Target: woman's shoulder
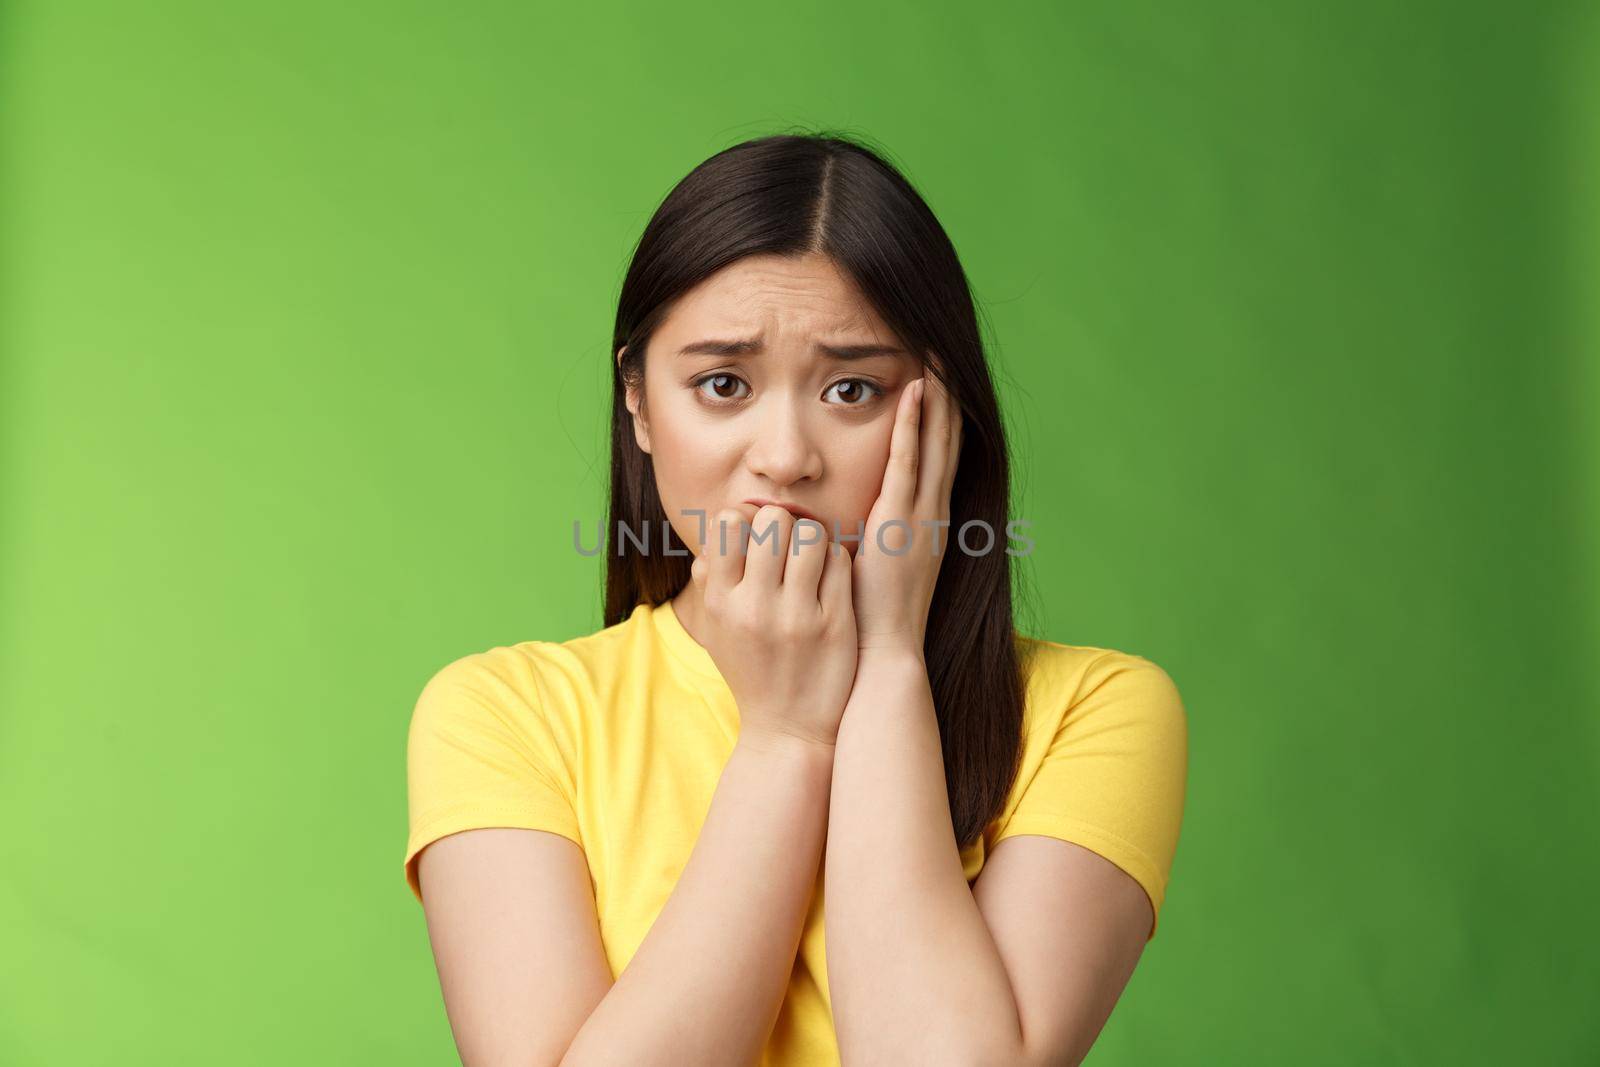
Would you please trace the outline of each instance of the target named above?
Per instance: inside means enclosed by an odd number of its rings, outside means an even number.
[[[615,624],[564,638],[529,638],[474,650],[449,660],[436,670],[429,684],[498,688],[530,700],[554,686],[559,689],[591,689],[594,681],[615,674],[615,666],[627,657],[629,649],[637,643],[648,617],[637,611]]]
[[[1186,715],[1178,685],[1166,669],[1146,655],[1119,648],[1066,643],[1019,633],[1016,640],[1025,680],[1025,717],[1029,734],[1038,730],[1058,731],[1070,724],[1112,727],[1124,722],[1139,722],[1169,730],[1185,730]]]

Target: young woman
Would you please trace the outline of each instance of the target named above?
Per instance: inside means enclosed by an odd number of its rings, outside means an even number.
[[[1060,1064],[1080,1061],[1098,1034],[1155,928],[1182,819],[1187,727],[1179,692],[1161,667],[1132,653],[1026,637],[1013,627],[1010,560],[1025,551],[1010,524],[1006,443],[965,276],[949,239],[921,197],[884,158],[852,138],[780,134],[728,148],[695,168],[660,205],[635,250],[617,315],[604,629],[563,642],[531,640],[465,656],[441,668],[421,693],[410,726],[408,882],[423,905],[453,1035],[466,1064]]]

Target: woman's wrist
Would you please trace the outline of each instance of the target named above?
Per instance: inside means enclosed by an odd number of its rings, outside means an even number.
[[[927,677],[927,665],[921,644],[893,643],[873,646],[859,647],[857,656],[856,686],[860,685],[864,677]]]
[[[832,739],[818,738],[778,730],[741,728],[736,744],[737,748],[752,752],[766,758],[807,762],[824,762],[831,765],[835,747]]]

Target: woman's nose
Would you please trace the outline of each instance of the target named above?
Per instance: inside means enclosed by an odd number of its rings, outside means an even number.
[[[785,486],[808,478],[815,479],[821,472],[821,454],[816,445],[815,431],[807,427],[799,412],[786,405],[777,405],[770,411],[756,413],[755,435],[746,453],[748,470],[778,486]]]

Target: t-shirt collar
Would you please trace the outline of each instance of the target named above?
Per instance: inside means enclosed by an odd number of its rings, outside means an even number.
[[[659,638],[679,661],[695,674],[709,681],[725,682],[710,653],[689,634],[678,618],[672,602],[668,600],[649,609],[651,622]]]

